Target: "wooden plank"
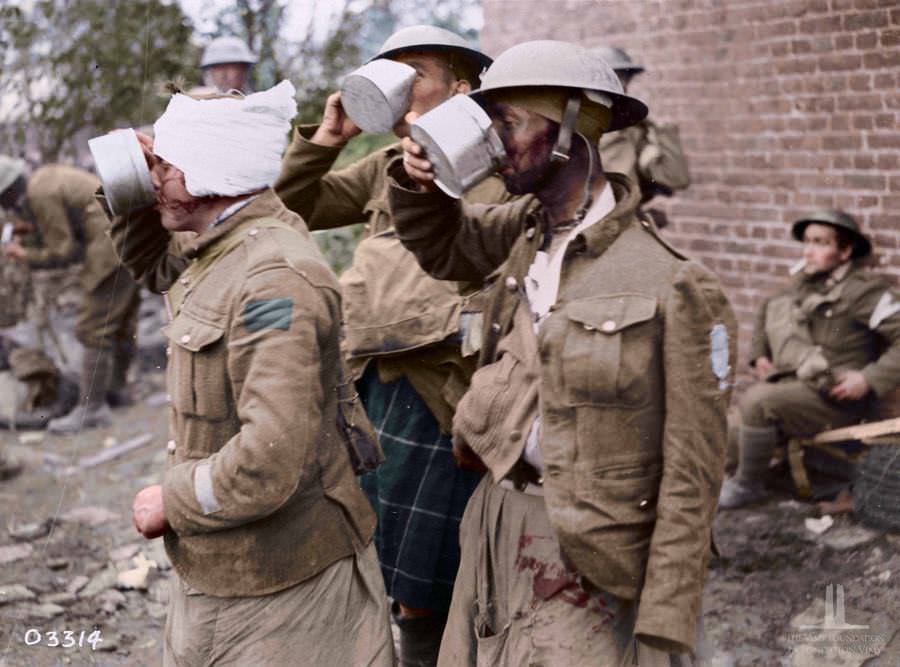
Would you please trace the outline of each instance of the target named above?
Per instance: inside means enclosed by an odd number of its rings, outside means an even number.
[[[820,433],[810,440],[804,442],[811,444],[817,444],[861,440],[900,433],[900,417],[886,420],[861,424],[827,431]]]

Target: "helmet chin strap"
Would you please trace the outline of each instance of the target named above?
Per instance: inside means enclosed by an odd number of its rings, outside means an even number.
[[[570,94],[561,120],[559,133],[551,155],[551,161],[558,166],[567,163],[570,159],[571,144],[573,135],[580,137],[584,143],[588,154],[588,169],[585,181],[583,198],[575,216],[575,223],[582,221],[593,202],[593,198],[591,190],[592,178],[595,168],[593,151],[591,149],[590,143],[584,135],[575,131],[576,124],[582,101],[582,90],[573,90]]]

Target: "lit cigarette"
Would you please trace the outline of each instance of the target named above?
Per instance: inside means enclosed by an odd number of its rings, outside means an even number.
[[[806,259],[801,259],[789,268],[789,275],[795,275],[804,269],[806,265]]]

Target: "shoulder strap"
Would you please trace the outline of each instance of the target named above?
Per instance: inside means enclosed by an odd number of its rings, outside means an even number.
[[[200,257],[190,264],[182,274],[181,278],[172,285],[166,295],[170,317],[174,317],[179,313],[184,301],[190,290],[189,286],[196,286],[212,269],[218,259],[227,255],[243,243],[245,239],[245,235],[254,229],[267,228],[280,228],[289,230],[299,233],[290,224],[273,217],[252,218],[235,227],[231,232],[210,248]]]

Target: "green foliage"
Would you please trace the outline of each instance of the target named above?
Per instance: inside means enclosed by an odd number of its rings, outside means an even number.
[[[0,76],[0,95],[13,109],[10,120],[16,127],[15,140],[28,139],[45,162],[78,154],[76,143],[83,144],[85,132],[98,133],[122,126],[137,126],[153,121],[163,110],[166,100],[158,95],[161,82],[183,76],[197,59],[190,41],[192,27],[178,5],[156,0],[38,0],[27,9],[4,7],[0,13],[0,43],[4,47],[3,66]],[[18,154],[22,150],[0,145],[0,149]]]

